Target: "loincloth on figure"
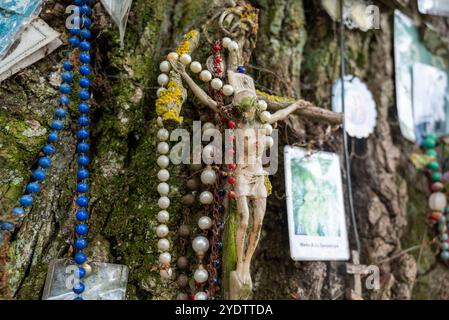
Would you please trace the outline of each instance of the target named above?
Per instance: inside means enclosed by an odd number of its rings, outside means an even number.
[[[268,194],[266,184],[266,178],[268,173],[264,171],[256,173],[246,170],[242,170],[237,172],[236,173],[236,182],[234,188],[236,198],[247,197],[253,199],[267,198]]]

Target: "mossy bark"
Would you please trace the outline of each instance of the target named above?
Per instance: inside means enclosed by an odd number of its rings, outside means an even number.
[[[93,53],[95,74],[92,119],[92,172],[90,256],[96,260],[127,264],[130,269],[128,299],[174,299],[177,293],[176,282],[161,282],[157,266],[156,225],[157,204],[155,150],[155,106],[158,66],[164,55],[175,48],[185,32],[202,24],[213,2],[198,0],[180,1],[134,0],[123,50],[119,47],[118,32],[99,4],[95,5]],[[357,142],[353,147],[364,150],[363,158],[353,157],[354,196],[362,243],[362,264],[381,264],[382,290],[376,293],[367,292],[366,298],[447,298],[449,294],[439,286],[449,282],[449,273],[436,261],[429,247],[424,247],[418,264],[419,250],[399,255],[402,250],[420,244],[425,233],[425,187],[423,176],[410,165],[408,157],[416,148],[401,137],[395,113],[392,30],[392,7],[381,6],[383,29],[369,32],[347,31],[347,55],[348,71],[364,79],[376,98],[378,114],[377,130],[369,139]],[[253,0],[252,4],[260,9],[260,30],[250,69],[261,89],[269,89],[274,93],[296,97],[301,96],[325,108],[330,108],[331,85],[338,76],[339,64],[337,26],[320,7],[316,0]],[[57,153],[42,192],[31,212],[12,236],[9,254],[9,298],[20,299],[40,299],[49,260],[69,256],[74,224],[75,152],[75,125],[67,123],[67,128],[57,146]],[[45,138],[57,97],[57,83],[66,46],[46,58],[0,84],[0,186],[0,214],[10,211],[27,182]],[[348,285],[343,264],[322,262],[294,263],[289,256],[282,160],[280,170],[272,179],[274,194],[270,197],[260,244],[253,262],[254,299],[340,299]],[[341,152],[340,134],[330,135],[325,125],[293,119],[281,127],[282,143],[300,144],[313,142],[314,146]],[[42,16],[52,27],[62,32],[65,1],[46,0]],[[176,231],[182,215],[181,197],[183,188],[182,179],[172,179],[172,205],[170,230]],[[233,262],[232,242],[224,238],[224,270],[231,270]],[[71,106],[70,119],[76,119],[76,107]],[[447,20],[438,30],[447,30]],[[174,231],[171,242],[178,243]],[[172,176],[177,177],[180,173],[173,169]],[[184,116],[189,124],[189,110]]]

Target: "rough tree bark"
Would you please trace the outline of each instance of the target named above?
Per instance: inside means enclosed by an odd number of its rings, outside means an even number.
[[[122,263],[130,267],[128,299],[174,299],[178,288],[175,282],[164,283],[159,280],[155,230],[157,207],[155,151],[155,116],[154,107],[159,61],[178,43],[185,32],[202,23],[212,3],[208,0],[134,0],[127,31],[125,50],[120,49],[117,31],[99,4],[95,4],[94,49],[95,82],[94,87],[92,172],[91,219],[91,255],[95,260]],[[382,291],[366,294],[366,298],[400,299],[419,298],[449,298],[449,273],[436,261],[429,247],[425,246],[417,265],[418,251],[398,255],[402,250],[420,244],[425,233],[426,186],[422,177],[410,164],[408,157],[416,148],[401,137],[397,123],[394,93],[393,50],[392,38],[393,8],[402,4],[380,3],[382,15],[382,30],[366,32],[347,31],[347,58],[349,72],[363,78],[376,97],[378,116],[376,131],[369,139],[357,142],[353,147],[364,150],[363,157],[353,157],[354,197],[362,242],[362,264],[380,264]],[[252,4],[260,9],[260,29],[251,72],[260,86],[293,97],[301,96],[325,108],[330,108],[331,83],[338,77],[339,64],[337,26],[314,0],[252,0]],[[9,277],[6,281],[10,291],[3,298],[40,299],[49,260],[69,255],[74,222],[75,152],[74,125],[70,126],[57,146],[58,151],[42,192],[31,213],[13,234],[8,257]],[[66,46],[15,76],[0,84],[0,209],[2,214],[12,208],[28,180],[38,154],[43,145],[57,97],[58,79]],[[283,194],[283,166],[272,180],[276,192],[270,198],[261,240],[253,265],[256,299],[341,299],[348,284],[342,263],[294,263],[289,257],[285,201]],[[288,124],[281,127],[283,143],[297,144],[310,143],[317,147],[341,152],[341,131],[332,131],[329,127],[292,118]],[[46,0],[41,17],[62,33],[64,10],[69,1]],[[179,200],[182,186],[178,184],[172,211],[176,222],[181,216],[182,207]],[[448,21],[436,18],[437,32],[448,32]],[[408,12],[416,16],[416,9],[409,4]],[[74,108],[70,113],[73,119],[77,115]],[[169,229],[177,230],[174,222]],[[172,240],[177,243],[175,232]]]

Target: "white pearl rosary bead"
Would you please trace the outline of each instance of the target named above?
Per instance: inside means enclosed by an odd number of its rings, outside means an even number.
[[[160,142],[157,147],[157,150],[159,154],[167,154],[169,151],[169,147],[168,143],[164,142]]]
[[[271,135],[273,131],[273,127],[271,126],[272,125],[267,123],[263,125],[263,129],[265,130],[266,135]]]
[[[159,75],[157,80],[159,85],[162,86],[163,86],[167,85],[169,81],[169,77],[165,74],[163,73]]]
[[[158,212],[158,217],[157,215],[158,222],[162,223],[163,224],[168,222],[169,220],[169,215],[168,211],[164,210],[162,210]]]
[[[169,72],[171,68],[171,65],[168,60],[167,62],[166,60],[161,62],[159,67],[161,72],[166,73],[168,73]]]
[[[167,269],[169,270],[162,269],[160,270],[160,274],[161,278],[166,280],[171,279],[171,278],[173,274],[173,272],[171,268]]]
[[[267,101],[261,100],[259,100],[258,103],[260,110],[264,111],[267,110],[268,106],[266,102]]]
[[[260,117],[259,115],[261,121],[265,123],[267,123],[271,121],[271,113],[270,113],[267,111],[263,111],[260,115]]]
[[[194,278],[197,283],[203,283],[207,281],[209,276],[208,271],[203,268],[200,268],[196,270],[194,274]]]
[[[204,254],[209,248],[209,241],[206,237],[202,236],[198,236],[193,240],[192,245],[192,247],[195,252],[199,254]]]
[[[212,74],[207,70],[203,70],[202,72],[201,70],[200,76],[199,76],[202,81],[205,82],[209,82],[212,78]]]
[[[191,63],[190,67],[191,71],[195,74],[200,73],[202,71],[202,67],[200,62],[195,61]]]
[[[217,178],[214,170],[210,168],[206,168],[201,174],[201,180],[203,184],[208,185],[213,185],[216,181]]]
[[[167,55],[167,60],[171,61],[176,60],[180,59],[179,58],[179,56],[176,52],[172,52]]]
[[[206,216],[202,216],[198,221],[198,225],[201,230],[207,230],[211,228],[212,226],[212,222],[211,218],[210,218]]]
[[[186,54],[182,54],[179,59],[179,60],[182,64],[187,65],[191,63],[192,59],[190,55]]]
[[[212,203],[213,201],[213,196],[211,192],[207,191],[203,191],[200,195],[200,203],[204,205],[208,205]]]
[[[234,93],[234,89],[231,85],[227,84],[225,85],[224,85],[222,90],[224,95],[226,96],[230,96]]]
[[[233,41],[231,41],[228,46],[228,49],[231,51],[237,51],[239,48],[239,46],[237,42]]]
[[[167,196],[169,194],[170,188],[168,184],[164,182],[159,184],[158,185],[157,189],[159,194],[162,196]]]
[[[219,78],[214,78],[211,82],[211,84],[212,88],[216,90],[220,90],[222,88],[223,84],[222,80],[218,79]]]
[[[195,300],[208,300],[208,296],[207,293],[203,292],[199,292],[195,294],[194,299]]]
[[[171,262],[171,257],[170,253],[166,252],[162,253],[161,253],[159,257],[159,262],[164,265],[169,265]]]
[[[447,205],[447,199],[445,194],[441,192],[435,192],[431,194],[428,201],[429,207],[431,210],[440,211],[444,210],[444,209]]]
[[[167,129],[163,128],[162,128],[158,130],[157,136],[158,140],[163,141],[165,141],[169,139],[169,131]]]
[[[159,198],[158,203],[159,207],[162,209],[167,209],[170,205],[170,199],[168,198],[169,197],[163,196]]]
[[[168,226],[164,224],[160,224],[156,229],[156,233],[159,238],[163,238],[167,236],[169,232]]]
[[[158,126],[158,127],[163,128],[163,121],[162,117],[158,117],[156,121]]]
[[[163,91],[167,89],[163,87],[159,87],[161,88],[158,88],[157,93],[156,91],[157,97],[160,97]]]
[[[158,241],[158,249],[162,251],[165,251],[169,250],[170,246],[170,244],[169,240],[168,240],[164,238],[163,238]]]
[[[164,169],[168,167],[170,163],[170,162],[169,158],[165,155],[160,155],[157,160],[157,164],[160,168]]]
[[[161,171],[160,169],[157,175],[158,179],[162,182],[165,182],[169,180],[170,176],[169,171],[165,169],[161,169]]]
[[[233,41],[228,37],[224,37],[222,40],[222,45],[224,48],[228,48],[229,44]]]

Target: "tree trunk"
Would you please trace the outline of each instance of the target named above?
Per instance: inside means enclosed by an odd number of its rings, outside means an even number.
[[[156,146],[155,103],[160,60],[174,49],[187,31],[203,24],[213,2],[201,0],[134,0],[129,19],[124,51],[120,49],[118,32],[98,2],[94,7],[94,100],[91,129],[92,133],[90,255],[94,260],[124,264],[129,266],[128,299],[175,299],[178,291],[176,282],[162,282],[159,277],[156,226],[157,203],[155,150]],[[449,273],[437,263],[430,247],[402,254],[402,250],[421,244],[428,230],[425,223],[426,187],[423,176],[412,167],[408,159],[416,147],[401,137],[396,115],[393,58],[393,6],[379,4],[382,12],[381,29],[367,32],[346,31],[348,72],[363,79],[373,93],[377,104],[378,118],[376,132],[364,141],[352,141],[353,150],[364,153],[358,156],[352,151],[352,173],[355,207],[362,244],[361,263],[381,267],[381,292],[365,292],[365,298],[399,299],[422,298],[448,298]],[[338,27],[315,0],[252,0],[251,4],[260,9],[258,39],[249,70],[260,86],[282,95],[303,98],[330,110],[331,86],[339,76]],[[3,279],[10,291],[3,298],[40,299],[49,262],[53,259],[69,256],[73,239],[76,162],[76,125],[70,124],[57,145],[57,152],[42,191],[30,213],[12,235],[8,253],[9,278]],[[0,84],[0,146],[0,205],[2,214],[11,210],[25,187],[40,150],[44,144],[58,94],[58,79],[67,46]],[[321,262],[295,263],[290,259],[282,162],[280,158],[281,168],[272,180],[274,193],[269,199],[260,244],[253,261],[254,299],[342,299],[350,283],[342,262]],[[326,125],[294,118],[281,128],[281,150],[285,144],[311,143],[315,147],[342,153],[341,131],[330,132]],[[54,28],[63,33],[66,1],[46,0],[41,16]],[[182,179],[177,179],[171,209],[172,243],[179,244],[176,231],[182,218]],[[348,217],[348,231],[353,241],[352,225]],[[76,107],[71,106],[71,119],[76,119]],[[184,110],[186,118],[193,120],[192,111]],[[437,27],[445,32],[448,25],[446,21]],[[223,256],[231,255],[225,242]],[[174,175],[183,175],[179,167]],[[416,8],[406,10],[416,15]]]

